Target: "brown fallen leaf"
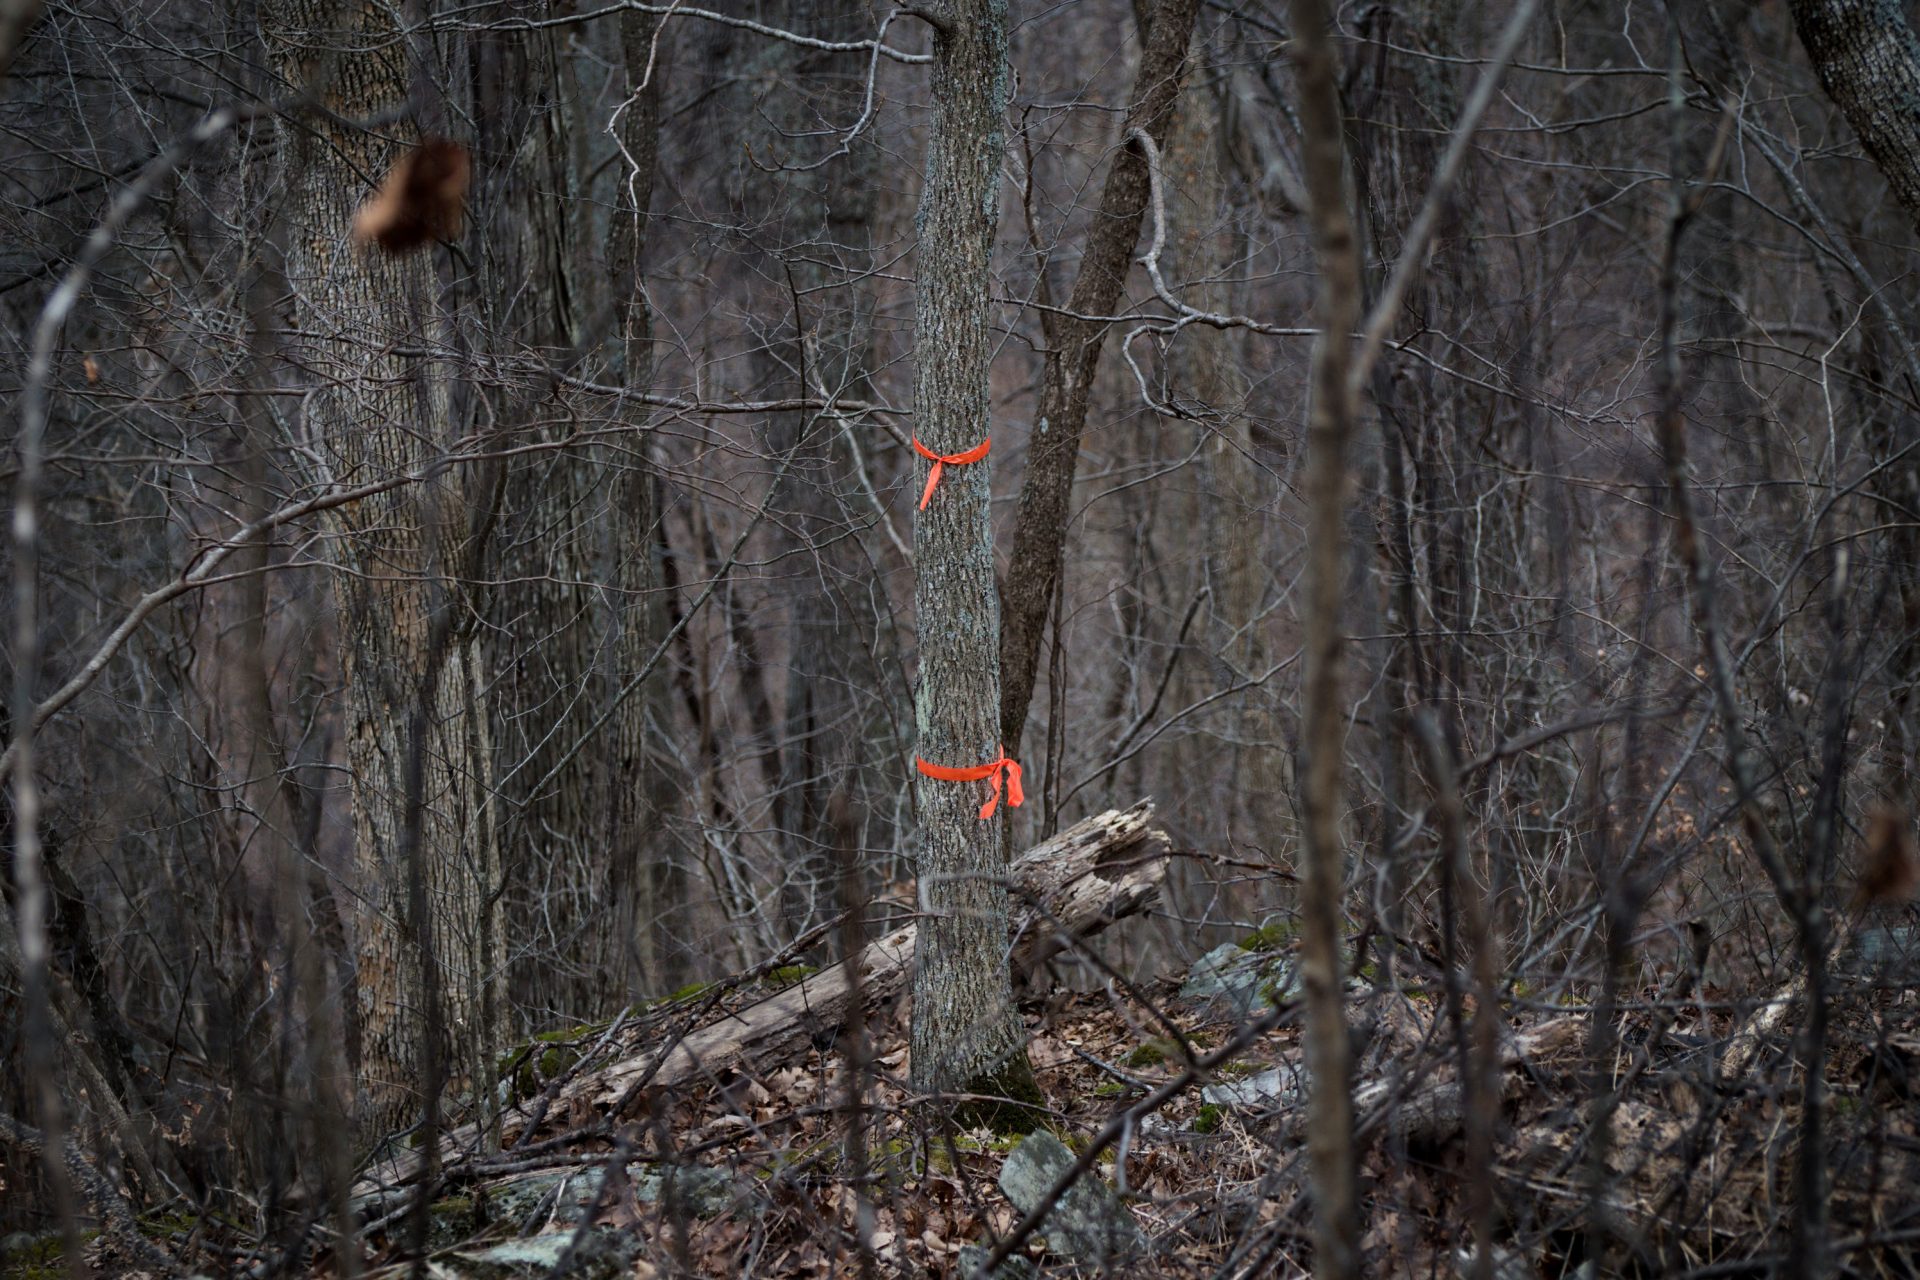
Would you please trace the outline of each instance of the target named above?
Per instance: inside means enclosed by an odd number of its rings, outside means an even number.
[[[427,138],[393,164],[377,192],[357,211],[352,230],[357,242],[376,244],[387,253],[405,253],[435,240],[454,240],[460,233],[464,204],[471,178],[471,164],[466,147],[443,138]]]
[[[1902,811],[1882,804],[1870,815],[1865,838],[1865,849],[1857,886],[1858,905],[1902,902],[1911,898],[1920,887],[1920,849],[1916,845],[1911,819]]]

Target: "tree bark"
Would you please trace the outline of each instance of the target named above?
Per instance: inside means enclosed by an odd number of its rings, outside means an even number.
[[[1309,509],[1304,632],[1305,843],[1302,872],[1302,976],[1307,1005],[1306,1056],[1313,1083],[1308,1138],[1316,1219],[1315,1275],[1346,1280],[1359,1274],[1359,1233],[1348,1032],[1344,1015],[1340,943],[1344,862],[1341,836],[1345,701],[1341,684],[1342,602],[1347,574],[1344,549],[1347,440],[1353,431],[1354,407],[1348,384],[1352,337],[1359,315],[1360,285],[1357,235],[1347,200],[1342,116],[1329,12],[1322,0],[1292,0],[1305,167],[1320,280],[1315,312],[1320,334],[1313,353],[1305,487]]]
[[[356,853],[361,908],[356,922],[361,1136],[376,1137],[415,1120],[427,1055],[428,969],[437,960],[448,1045],[461,1058],[482,1062],[491,1047],[499,936],[490,741],[477,645],[465,627],[468,573],[480,535],[472,510],[472,476],[456,470],[416,489],[403,488],[338,511],[336,529],[345,619],[348,753],[353,773]],[[444,452],[457,434],[447,380],[424,361],[396,354],[395,348],[428,345],[442,336],[433,248],[404,258],[348,252],[347,233],[355,208],[397,153],[377,134],[338,122],[389,113],[408,99],[405,47],[386,11],[283,0],[263,11],[262,21],[278,70],[289,83],[315,88],[334,115],[311,137],[289,125],[287,155],[288,275],[296,327],[284,344],[316,380],[305,406],[306,432],[330,478],[382,476],[421,468]],[[409,720],[425,704],[419,845],[426,918],[413,912],[405,850]],[[419,940],[429,927],[438,955],[424,953]],[[434,660],[436,622],[445,648]]]
[[[953,0],[935,31],[932,77],[934,108],[919,215],[914,392],[916,435],[936,454],[958,454],[990,437],[991,272],[1004,144],[1002,123],[1009,78],[1005,0]],[[911,1035],[913,1083],[920,1090],[1003,1094],[1024,1102],[1036,1093],[1006,959],[1007,895],[998,824],[980,818],[984,786],[935,779],[915,772],[915,797],[922,835],[918,858],[919,892],[925,918],[918,947]],[[988,459],[949,468],[914,526],[919,665],[915,704],[918,755],[933,764],[964,769],[1000,759],[999,603],[995,589]]]
[[[1848,120],[1911,220],[1920,227],[1920,42],[1898,0],[1791,0],[1790,6],[1799,36],[1827,93]]]
[[[1009,751],[1018,753],[1037,678],[1040,647],[1063,558],[1071,492],[1094,379],[1108,326],[1100,317],[1115,314],[1150,193],[1148,162],[1139,147],[1128,142],[1115,155],[1067,307],[1050,321],[1041,395],[1033,423],[1027,471],[1023,481],[1011,557],[1002,596],[1005,615],[1000,657],[1004,683],[1001,693],[1000,735]],[[1157,144],[1164,142],[1179,90],[1199,0],[1159,0],[1153,10],[1135,84],[1134,99],[1119,137],[1143,127]]]

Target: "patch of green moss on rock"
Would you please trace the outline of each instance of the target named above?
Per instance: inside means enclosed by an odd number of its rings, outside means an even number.
[[[1199,1109],[1192,1126],[1193,1132],[1204,1135],[1218,1132],[1225,1115],[1225,1109],[1218,1104],[1206,1103]]]
[[[1294,938],[1297,928],[1292,922],[1282,919],[1277,919],[1268,922],[1238,942],[1240,949],[1251,952],[1270,952],[1284,949]]]

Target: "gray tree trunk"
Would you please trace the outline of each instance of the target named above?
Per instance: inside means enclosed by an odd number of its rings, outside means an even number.
[[[1004,596],[1007,616],[1001,650],[1006,683],[1002,691],[1001,733],[1009,750],[1018,751],[1037,679],[1041,642],[1062,565],[1072,487],[1094,379],[1107,331],[1104,321],[1080,318],[1115,314],[1149,197],[1150,178],[1144,152],[1124,139],[1134,127],[1144,128],[1158,143],[1163,143],[1178,93],[1199,0],[1160,0],[1154,5],[1130,108],[1066,309],[1073,314],[1055,317],[1047,329],[1048,351],[1023,484]]]
[[[457,469],[429,483],[401,488],[340,511],[336,525],[345,624],[348,752],[353,774],[359,914],[353,925],[357,953],[359,1120],[363,1136],[377,1136],[417,1120],[425,1074],[429,960],[437,960],[443,1019],[453,1070],[480,1077],[492,1046],[500,934],[490,740],[477,645],[457,621],[467,615],[465,577],[475,551],[467,473]],[[332,479],[364,479],[419,470],[444,453],[457,435],[445,372],[395,349],[429,345],[442,336],[432,249],[403,259],[353,251],[347,236],[354,209],[398,152],[377,133],[319,121],[317,138],[287,137],[288,277],[297,329],[285,345],[316,383],[305,405],[305,434]],[[313,85],[337,117],[359,120],[394,110],[408,95],[405,49],[388,18],[357,10],[346,24],[335,6],[284,0],[261,15],[278,69],[291,84]],[[426,706],[419,848],[427,916],[413,911],[404,848],[409,720],[422,700]],[[436,623],[444,652],[434,655]]]
[[[1005,0],[954,0],[943,7],[934,42],[933,113],[919,217],[914,394],[916,432],[929,449],[947,455],[971,449],[991,433],[989,373],[992,252],[998,220],[1008,62]],[[978,816],[988,784],[940,781],[915,773],[916,805],[922,826],[918,881],[925,917],[917,954],[911,1036],[913,1082],[918,1089],[1000,1094],[1030,1101],[1036,1096],[1020,1018],[1014,1006],[1006,948],[1008,905],[999,825]],[[971,767],[1000,758],[999,612],[990,513],[989,460],[949,468],[914,528],[919,664],[915,711],[918,755],[936,766]]]
[[[1852,126],[1911,219],[1920,226],[1920,42],[1898,0],[1790,0],[1797,31],[1824,88]]]

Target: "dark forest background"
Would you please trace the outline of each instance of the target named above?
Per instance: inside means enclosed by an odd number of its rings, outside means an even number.
[[[352,1272],[397,1256],[341,1199],[367,1160],[466,1122],[494,1135],[530,1036],[599,1026],[734,975],[839,959],[852,902],[876,931],[913,913],[924,832],[912,784],[924,603],[916,603],[915,371],[952,358],[914,319],[940,4],[329,3],[325,0],[0,2],[0,303],[12,524],[7,904],[0,930],[0,1228],[20,1242],[147,1236],[182,1269]],[[1258,0],[1014,1],[1008,8],[990,300],[991,525],[1002,604],[999,725],[1028,792],[998,837],[1016,854],[1085,818],[1150,797],[1173,852],[1155,903],[1021,996],[1027,1012],[1154,1003],[1222,942],[1292,940],[1301,916],[1310,758],[1340,762],[1334,913],[1350,1024],[1377,1032],[1389,1004],[1431,1011],[1402,1061],[1471,1067],[1474,1015],[1580,1017],[1579,1065],[1553,1094],[1577,1137],[1553,1179],[1514,1173],[1508,1119],[1484,1110],[1453,1157],[1367,1175],[1359,1229],[1410,1219],[1463,1248],[1495,1219],[1451,1195],[1566,1196],[1566,1216],[1498,1215],[1521,1274],[1765,1274],[1772,1265],[1899,1275],[1914,1243],[1914,966],[1915,681],[1920,678],[1919,46],[1896,0],[1362,1],[1326,12],[1338,129],[1321,128],[1301,86],[1303,6]],[[1708,1056],[1707,1108],[1762,1107],[1781,1139],[1739,1159],[1770,1170],[1764,1188],[1725,1179],[1697,1096],[1658,1230],[1613,1209],[1605,1144],[1656,1054],[1647,1036]],[[404,256],[355,242],[354,215],[408,146],[451,137],[471,156],[463,225]],[[1356,1273],[1304,1246],[1308,1211],[1216,1213],[1202,1174],[1171,1192],[1209,1241],[1296,1241],[1223,1253],[1217,1274]],[[1358,354],[1332,517],[1316,524],[1309,439],[1317,350]],[[1353,343],[1319,341],[1322,289],[1342,278],[1314,148],[1333,141],[1351,231]],[[1156,22],[1178,68],[1140,136]],[[1313,554],[1335,557],[1336,618],[1310,592]],[[1337,669],[1310,660],[1316,620],[1343,635]],[[1130,222],[1102,201],[1129,180],[1147,197]],[[1382,1069],[1358,1030],[1355,1088]],[[893,1268],[856,1229],[845,1257]],[[1376,1231],[1360,1271],[1394,1275]]]

